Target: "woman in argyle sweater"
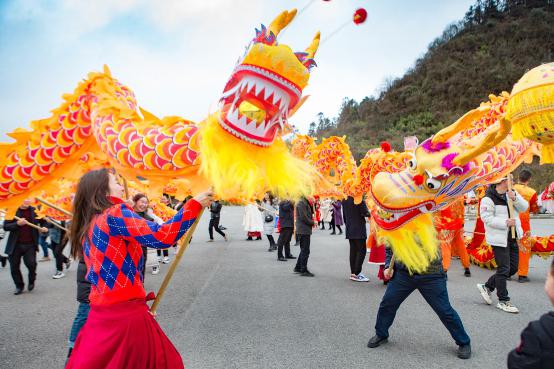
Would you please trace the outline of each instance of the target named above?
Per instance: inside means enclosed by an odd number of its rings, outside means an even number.
[[[91,283],[90,302],[91,309],[87,321],[78,335],[72,354],[66,368],[90,369],[94,368],[175,369],[184,367],[180,355],[149,312],[141,272],[144,257],[141,245],[159,249],[169,247],[180,239],[194,222],[202,207],[209,206],[213,195],[208,192],[200,194],[186,204],[171,220],[159,225],[142,218],[122,200],[123,188],[112,173],[105,169],[88,172],[80,179],[74,202],[74,215],[71,229],[72,253],[75,258],[83,256],[87,267],[87,280]]]

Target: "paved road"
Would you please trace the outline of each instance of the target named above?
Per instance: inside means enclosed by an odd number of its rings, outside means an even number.
[[[159,323],[182,354],[187,369],[222,368],[299,368],[426,368],[505,368],[506,353],[518,344],[519,334],[529,321],[552,309],[542,289],[549,262],[536,258],[531,259],[530,284],[508,283],[513,302],[522,309],[519,315],[511,315],[484,304],[474,285],[490,276],[490,271],[472,267],[473,278],[463,278],[460,263],[453,260],[448,283],[452,305],[457,309],[472,340],[474,356],[468,363],[455,358],[456,346],[439,320],[417,292],[409,297],[399,310],[388,345],[375,349],[366,348],[367,340],[373,333],[377,309],[385,288],[376,278],[377,267],[365,264],[364,271],[371,279],[370,283],[357,283],[349,281],[347,241],[340,236],[330,236],[327,231],[315,231],[309,266],[316,278],[303,278],[292,273],[293,263],[277,262],[275,253],[267,253],[267,241],[246,242],[241,228],[242,208],[223,208],[222,223],[230,228],[231,242],[207,243],[207,219],[205,215],[159,310]],[[54,263],[39,263],[37,287],[33,292],[13,297],[13,287],[8,268],[0,269],[0,368],[62,368],[65,359],[67,337],[77,306],[75,299],[75,266],[71,267],[65,279],[52,280]],[[545,234],[553,229],[554,219],[540,219],[532,222],[538,234]],[[157,276],[146,275],[147,290],[157,290],[164,273]],[[298,247],[293,247],[294,255],[299,253]]]

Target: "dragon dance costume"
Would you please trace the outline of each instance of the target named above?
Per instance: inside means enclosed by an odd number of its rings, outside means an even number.
[[[529,186],[522,184],[515,184],[514,189],[530,204],[526,211],[519,214],[521,224],[525,236],[529,237],[531,236],[530,217],[530,213],[535,214],[539,212],[537,192]],[[531,255],[531,250],[524,250],[520,247],[519,251],[518,266],[518,277],[528,277],[529,263]]]
[[[460,257],[461,262],[464,268],[469,268],[470,264],[469,256],[466,249],[463,236],[464,226],[464,198],[462,197],[452,202],[448,207],[442,209],[435,214],[435,223],[441,248],[443,269],[446,271],[449,269],[452,255],[456,255]]]
[[[144,258],[141,246],[161,249],[170,247],[181,238],[194,222],[201,209],[201,204],[192,199],[170,220],[160,225],[143,219],[120,199],[109,197],[114,205],[95,218],[83,244],[84,259],[87,266],[87,278],[91,283],[90,303],[91,307],[88,319],[78,336],[71,356],[66,368],[92,369],[151,368],[177,369],[184,368],[182,358],[149,311],[141,270]]]

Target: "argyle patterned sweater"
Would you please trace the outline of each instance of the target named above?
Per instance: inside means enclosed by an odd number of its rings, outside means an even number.
[[[144,258],[141,246],[160,249],[167,248],[174,244],[181,238],[194,222],[201,209],[200,203],[191,199],[175,216],[165,223],[159,225],[142,218],[120,199],[109,198],[115,204],[94,219],[83,245],[84,260],[87,266],[87,279],[91,284],[90,305],[107,305],[137,299],[144,299],[146,295],[143,285],[143,277],[141,273]]]

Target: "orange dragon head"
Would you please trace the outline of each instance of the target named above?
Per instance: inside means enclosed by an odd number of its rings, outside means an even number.
[[[272,144],[276,136],[284,129],[290,112],[294,110],[301,101],[302,91],[307,85],[310,74],[310,69],[315,65],[314,56],[319,45],[320,35],[316,34],[310,46],[303,52],[294,52],[290,47],[277,43],[277,35],[295,18],[296,10],[284,11],[275,18],[268,28],[262,25],[250,43],[244,56],[240,59],[224,89],[223,93],[220,99],[220,112],[219,123],[226,131],[243,140],[259,146],[268,146]]]

